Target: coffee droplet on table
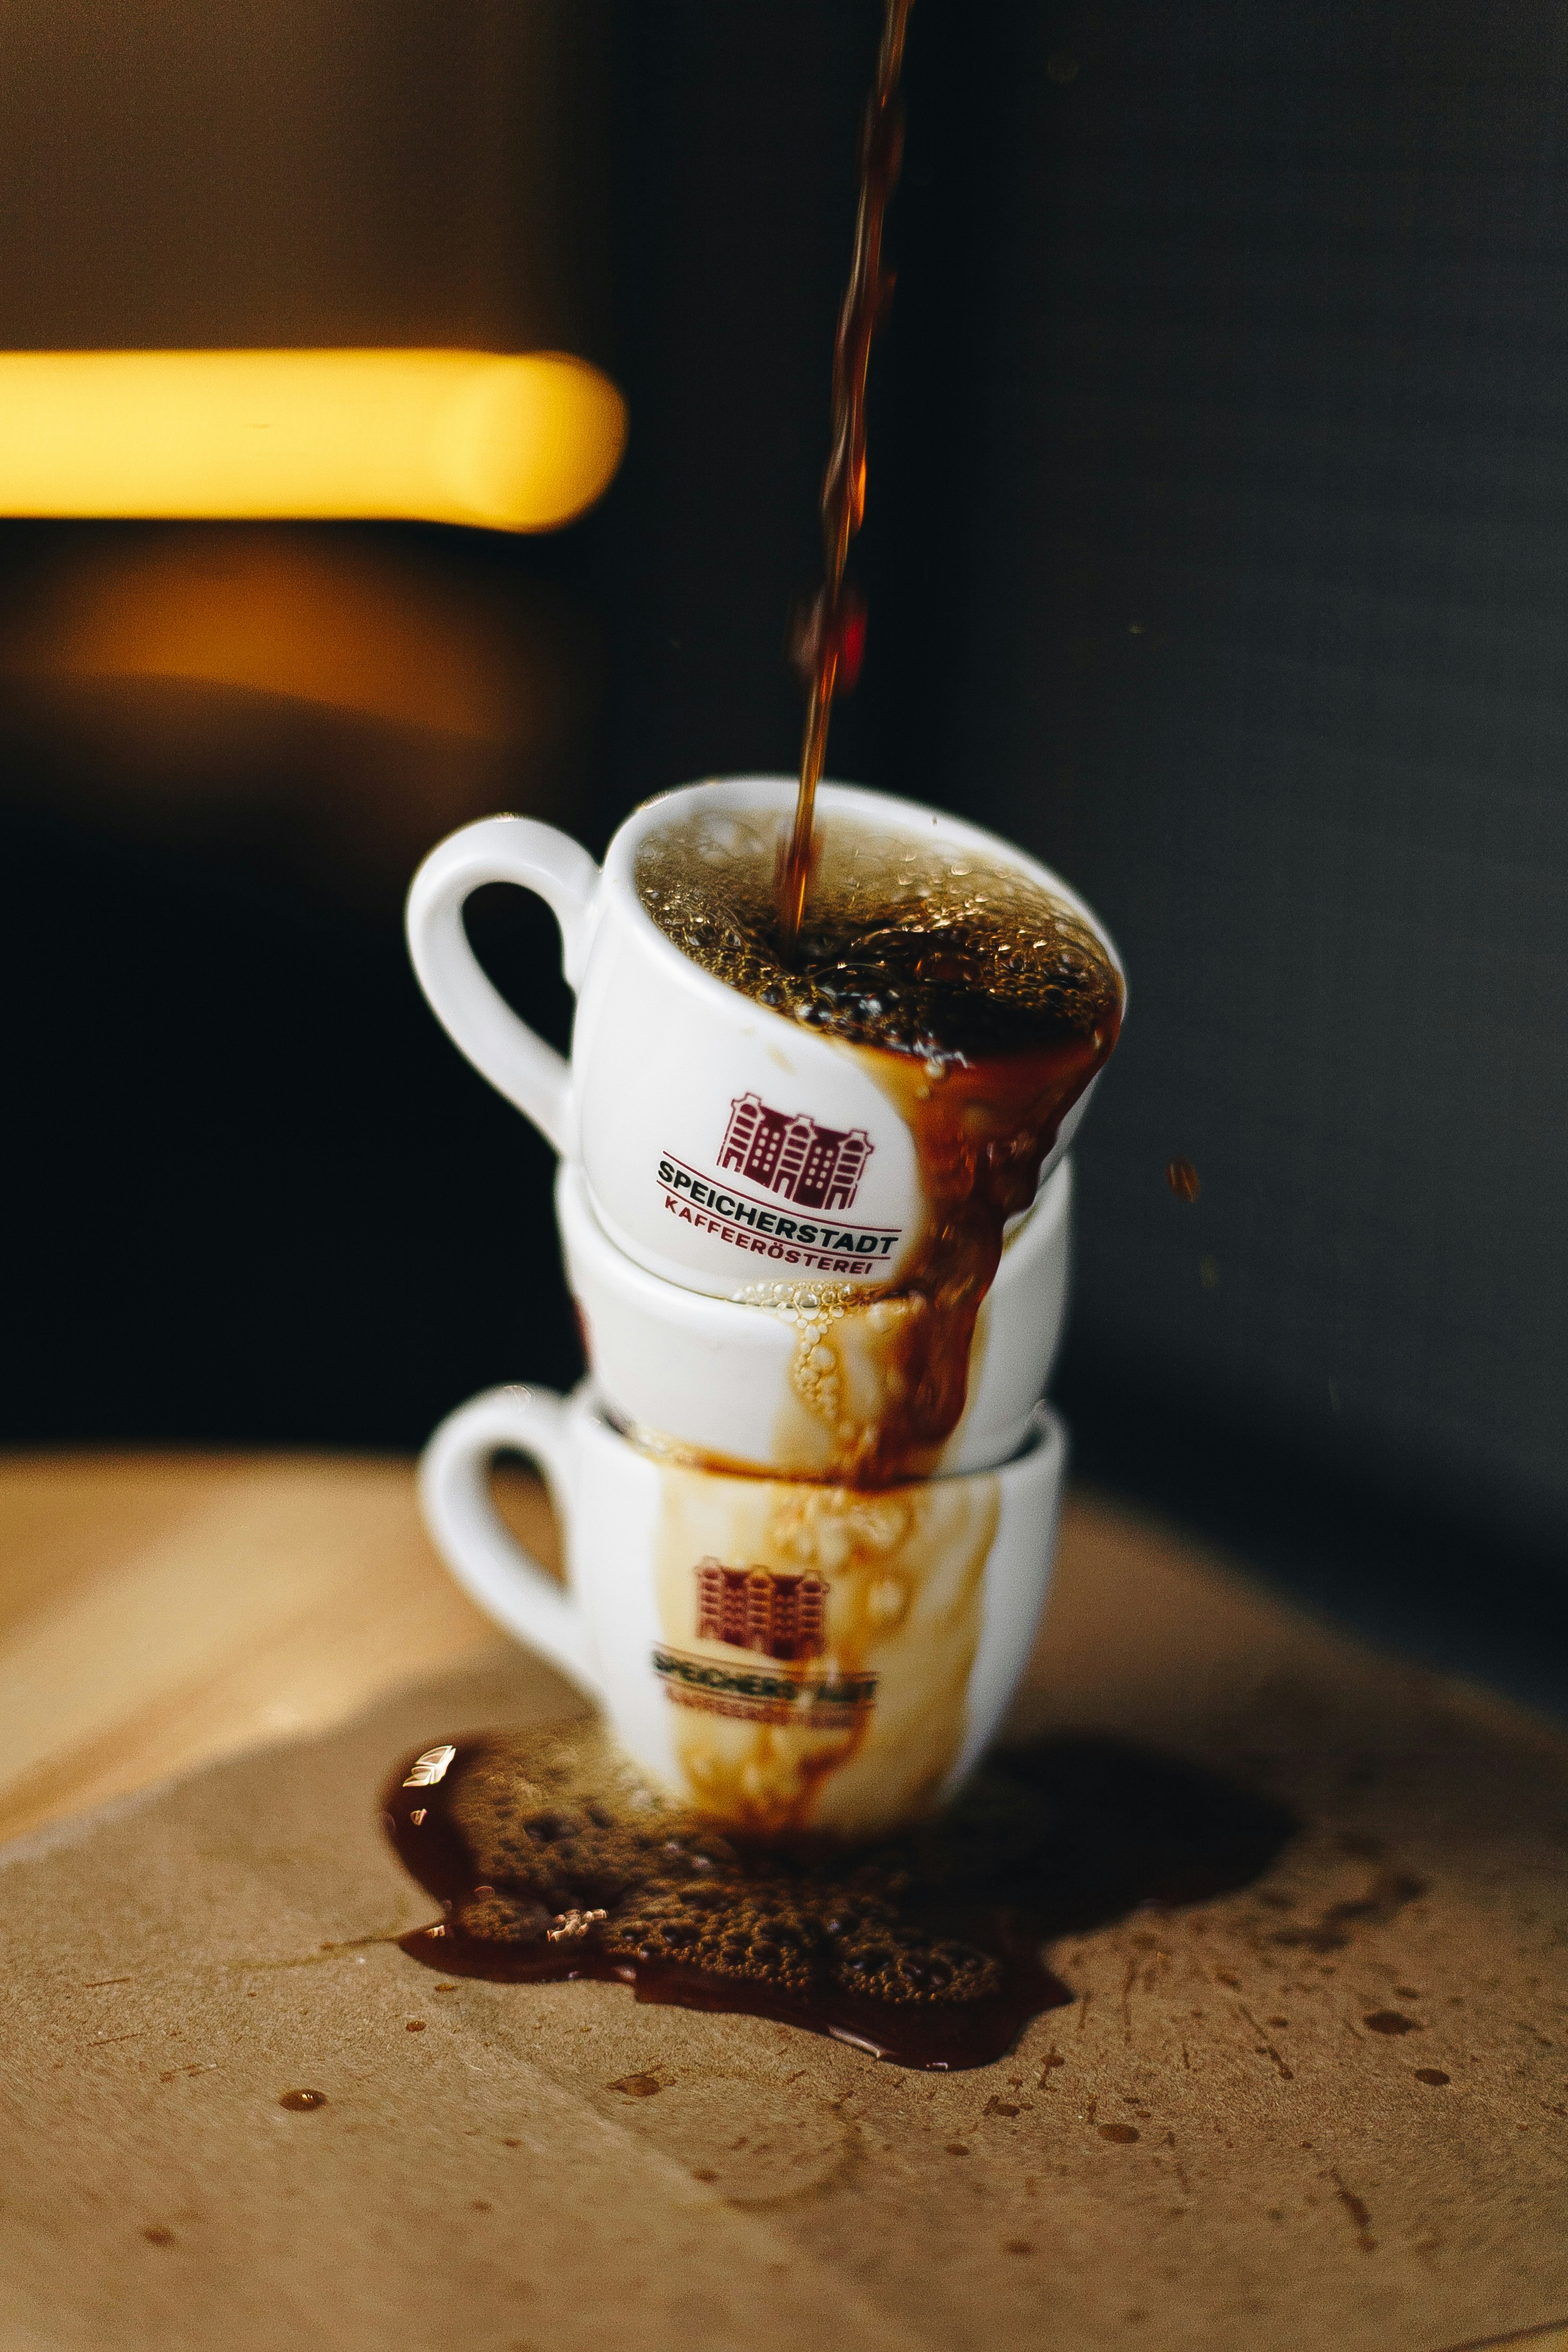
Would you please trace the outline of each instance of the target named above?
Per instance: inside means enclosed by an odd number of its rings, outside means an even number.
[[[291,2112],[311,2112],[327,2105],[327,2095],[319,2090],[303,2088],[285,2092],[279,2100],[279,2105]]]

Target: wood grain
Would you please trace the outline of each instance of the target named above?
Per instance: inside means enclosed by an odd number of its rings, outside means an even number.
[[[0,1460],[0,1837],[6,1837],[264,1741],[316,1731],[346,1718],[401,1683],[505,1649],[504,1641],[445,1574],[420,1526],[406,1462],[324,1456],[52,1454]],[[497,1491],[517,1531],[553,1565],[555,1529],[541,1487],[521,1474],[506,1474]]]
[[[324,1731],[405,1684],[508,1654],[511,1646],[451,1582],[423,1531],[407,1461],[336,1455],[55,1453],[0,1458],[0,1840],[262,1743]],[[1271,1655],[1281,1674],[1325,1667],[1344,1647],[1173,1528],[1081,1488],[1067,1497],[1056,1577],[1038,1641],[1010,1722],[1017,1736],[1136,1716],[1154,1737],[1176,1727],[1201,1684],[1215,1704],[1237,1672]],[[560,1546],[543,1487],[520,1468],[502,1467],[493,1484],[500,1512],[538,1558],[555,1570]],[[1454,1700],[1485,1713],[1494,1702],[1461,1689]]]
[[[811,2352],[825,2344],[879,2352],[1563,2352],[1568,2317],[1565,1838],[1568,1752],[1561,1729],[1345,1641],[1161,1523],[1082,1493],[1067,1512],[1057,1579],[1014,1728],[1179,1758],[1271,1795],[1299,1825],[1259,1879],[1222,1895],[1080,1922],[1048,1954],[1068,1993],[994,2069],[920,2076],[781,2025],[635,2002],[624,1987],[439,1981],[396,1943],[431,1907],[386,1848],[374,1802],[392,1762],[470,1725],[542,1724],[574,1703],[558,1676],[489,1631],[447,1583],[419,1533],[406,1464],[303,1457],[143,1458],[0,1465],[0,1681],[10,1818],[40,1821],[174,1770],[179,1785],[5,1846],[0,2013],[7,2167],[0,2210],[0,2343],[6,2352],[289,2352],[437,2344],[589,2352],[610,2332],[626,2352]],[[542,1497],[520,1483],[508,1500],[538,1547],[548,1530]],[[306,2085],[323,2102],[304,2118],[281,2103]]]

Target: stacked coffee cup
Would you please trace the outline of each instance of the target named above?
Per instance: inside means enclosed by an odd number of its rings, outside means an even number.
[[[907,1099],[879,1078],[879,1062],[731,985],[687,954],[652,917],[637,879],[647,845],[701,824],[784,825],[794,804],[791,778],[703,782],[646,804],[615,835],[602,869],[568,836],[530,819],[503,815],[466,827],[430,854],[410,890],[407,933],[416,974],[438,1018],[473,1064],[540,1128],[560,1156],[555,1202],[566,1275],[580,1311],[590,1374],[571,1399],[521,1386],[476,1397],[437,1431],[421,1466],[422,1504],[437,1548],[474,1599],[598,1700],[622,1746],[651,1783],[747,1832],[873,1834],[921,1817],[953,1793],[993,1737],[1027,1656],[1052,1564],[1065,1452],[1062,1430],[1042,1398],[1065,1309],[1072,1172],[1065,1155],[1092,1088],[1071,1104],[1045,1157],[1032,1205],[1012,1219],[987,1296],[967,1322],[952,1424],[910,1441],[908,1321],[926,1307],[900,1282],[927,1233],[930,1204]],[[468,949],[461,910],[474,889],[500,880],[538,891],[556,913],[577,1006],[569,1063],[502,1002]],[[1008,866],[1048,891],[1120,967],[1103,928],[1058,877],[978,828],[886,795],[823,785],[817,824],[841,824]],[[522,1451],[543,1470],[563,1534],[564,1584],[525,1556],[493,1508],[489,1468],[500,1450]]]

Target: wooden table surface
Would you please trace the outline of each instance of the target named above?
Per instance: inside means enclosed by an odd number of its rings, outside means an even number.
[[[342,1456],[64,1453],[8,1456],[0,1471],[0,1840],[270,1738],[318,1730],[345,1718],[399,1684],[481,1657],[504,1641],[444,1574],[417,1519],[408,1463]],[[519,1473],[504,1480],[503,1507],[541,1557],[554,1559],[554,1527],[541,1488]]]
[[[608,1987],[431,1987],[392,1940],[424,1902],[390,1861],[365,1799],[387,1759],[452,1726],[558,1711],[571,1695],[495,1632],[448,1581],[419,1529],[408,1463],[320,1455],[58,1454],[0,1461],[0,1838],[57,1824],[3,1854],[8,2167],[0,2210],[0,2345],[5,2352],[290,2352],[446,2341],[589,2352],[610,2309],[629,2352],[838,2346],[1094,2352],[1128,2334],[1149,2352],[1568,2352],[1563,1857],[1568,1758],[1562,1734],[1476,1691],[1384,1661],[1306,1618],[1172,1529],[1093,1495],[1070,1498],[1047,1617],[1012,1719],[1015,1733],[1105,1735],[1200,1759],[1279,1790],[1302,1826],[1267,1882],[1185,1913],[1110,1920],[1053,1952],[1074,1996],[984,2076],[910,2077],[787,2029],[640,2007]],[[471,2326],[459,2338],[426,2252],[494,2226],[505,2252],[464,2270]],[[553,1532],[542,1490],[519,1475],[500,1497],[518,1531],[548,1558]],[[290,2138],[277,2094],[289,2080],[326,2085],[328,2125]],[[531,2248],[528,2333],[517,2336],[511,2268]],[[65,1818],[172,1780],[181,1786],[93,1821]],[[731,2306],[771,2315],[762,2336],[735,2334]]]
[[[396,1687],[508,1651],[509,1643],[447,1578],[421,1528],[408,1462],[343,1455],[63,1452],[0,1456],[0,1841],[266,1741],[319,1731],[349,1718]],[[1100,1500],[1069,1497],[1062,1534],[1063,1559],[1137,1574],[1135,1562],[1179,1564],[1192,1553],[1180,1539]],[[542,1486],[521,1471],[501,1471],[496,1490],[502,1512],[540,1559],[556,1564],[555,1527]]]

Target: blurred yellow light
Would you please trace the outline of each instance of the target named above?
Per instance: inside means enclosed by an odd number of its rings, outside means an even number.
[[[626,440],[626,405],[611,381],[585,362],[563,354],[502,355],[437,350],[237,351],[0,352],[0,515],[89,518],[372,519],[435,521],[517,530],[548,530],[591,505],[612,479]]]

